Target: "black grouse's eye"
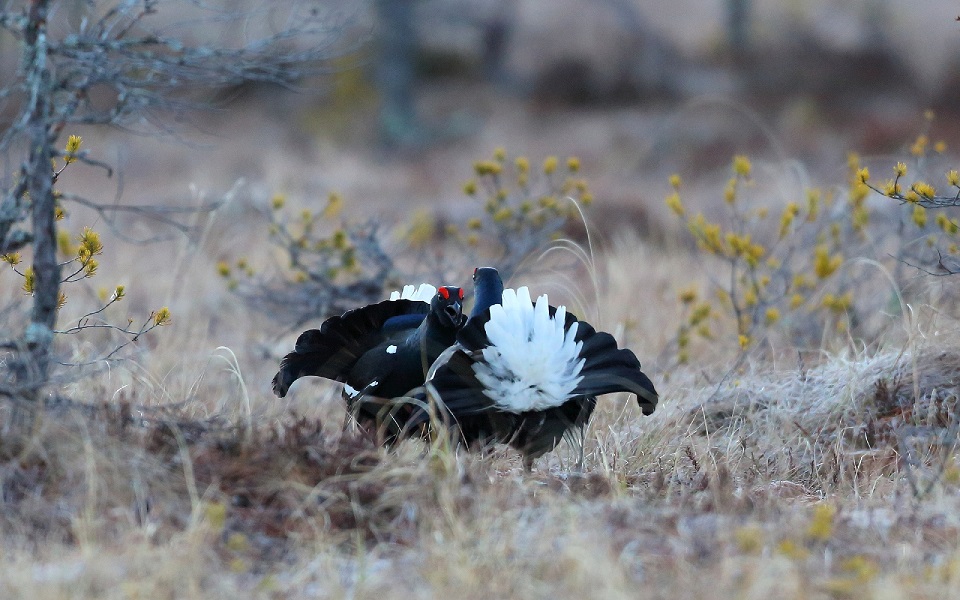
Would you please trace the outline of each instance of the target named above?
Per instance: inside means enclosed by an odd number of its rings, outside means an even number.
[[[475,281],[477,276],[478,268],[475,268],[473,274],[473,280]]]

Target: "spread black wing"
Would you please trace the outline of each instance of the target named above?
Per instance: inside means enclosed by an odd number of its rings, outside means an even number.
[[[318,376],[342,382],[351,368],[365,352],[388,340],[402,338],[418,327],[430,309],[429,303],[413,300],[389,300],[345,312],[343,315],[327,319],[319,328],[303,332],[297,340],[294,351],[288,354],[282,359],[279,372],[274,376],[272,384],[274,393],[281,397],[285,396],[293,382],[303,376]]]

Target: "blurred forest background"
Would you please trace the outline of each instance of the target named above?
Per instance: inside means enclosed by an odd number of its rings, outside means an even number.
[[[933,0],[920,4],[881,0],[680,0],[668,3],[627,0],[537,2],[533,0],[405,0],[364,4],[337,0],[354,18],[351,27],[332,36],[344,48],[319,77],[298,82],[297,91],[252,85],[210,91],[208,111],[173,118],[187,120],[162,141],[126,136],[103,129],[76,131],[104,159],[117,164],[124,202],[163,203],[185,198],[190,183],[209,194],[220,194],[240,178],[255,192],[323,198],[334,188],[352,202],[351,210],[401,217],[422,206],[441,214],[463,210],[460,188],[472,162],[501,146],[513,154],[579,156],[596,189],[599,217],[645,230],[663,229],[650,207],[660,205],[669,172],[696,177],[726,166],[735,151],[774,160],[797,159],[811,172],[830,176],[842,170],[848,150],[868,156],[896,152],[917,134],[925,108],[937,110],[936,134],[954,148],[960,139],[955,99],[960,91],[960,42],[954,2]],[[19,56],[16,41],[0,30],[0,72],[11,77]],[[78,192],[104,195],[101,172],[71,173],[70,185]],[[211,22],[209,36],[243,36],[240,24],[219,28]],[[61,12],[80,2],[58,2]]]

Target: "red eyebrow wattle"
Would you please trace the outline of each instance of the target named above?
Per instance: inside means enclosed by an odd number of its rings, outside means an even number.
[[[449,299],[449,292],[448,288],[444,287],[440,287],[439,289],[439,293],[444,300]]]

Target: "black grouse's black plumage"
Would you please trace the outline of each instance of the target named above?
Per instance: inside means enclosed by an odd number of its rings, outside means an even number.
[[[514,397],[542,384],[519,364],[514,371],[488,334],[487,325],[492,318],[502,321],[503,310],[493,313],[489,306],[478,314],[473,315],[457,335],[458,346],[450,350],[432,370],[423,398],[432,397],[437,415],[449,425],[461,441],[472,445],[496,442],[507,443],[521,451],[528,467],[535,458],[553,449],[565,435],[586,425],[596,405],[596,397],[601,394],[624,391],[636,394],[642,413],[648,415],[654,411],[658,400],[657,392],[632,351],[618,348],[615,339],[608,333],[598,332],[589,324],[568,313],[563,316],[563,332],[569,332],[575,323],[577,329],[572,341],[582,345],[564,364],[545,365],[545,372],[571,370],[582,360],[575,387],[548,401],[549,392],[543,392],[541,405],[530,411],[511,406]],[[495,287],[497,282],[490,278],[477,283]],[[409,424],[428,419],[422,411]],[[550,306],[547,311],[551,318],[557,317],[557,308]],[[478,371],[487,373],[485,377],[478,376]],[[479,298],[484,292],[478,289],[476,294]]]
[[[343,395],[351,412],[361,424],[385,429],[384,434],[390,439],[404,428],[404,411],[411,412],[411,408],[401,403],[390,403],[390,399],[406,396],[410,390],[423,385],[428,369],[440,354],[455,342],[456,333],[466,320],[462,313],[463,290],[456,287],[441,287],[430,303],[413,300],[391,300],[349,311],[340,316],[327,319],[320,328],[304,332],[297,340],[294,351],[284,357],[273,380],[273,390],[280,398],[285,395],[294,381],[303,376],[319,376],[345,383]],[[398,416],[396,409],[403,409]]]
[[[473,278],[474,288],[474,305],[470,314],[470,318],[476,317],[484,313],[492,306],[501,302],[504,287],[502,279],[497,269],[492,267],[479,267],[474,270]]]

